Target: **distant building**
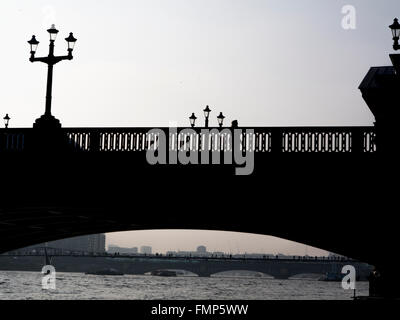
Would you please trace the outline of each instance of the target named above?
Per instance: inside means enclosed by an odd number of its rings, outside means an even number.
[[[48,247],[63,249],[68,250],[72,250],[90,252],[105,253],[105,234],[96,234],[94,235],[90,235],[78,237],[71,238],[60,240],[49,242],[47,244]]]
[[[333,259],[346,259],[344,258],[349,259],[345,256],[341,255],[335,253],[329,252],[328,257],[328,258]]]
[[[196,252],[200,254],[206,254],[207,252],[206,246],[200,245],[202,246],[198,246],[197,249],[197,251]]]
[[[127,248],[125,247],[121,247],[114,245],[109,245],[108,248],[107,252],[112,254],[116,253],[125,254],[138,254],[138,247]]]
[[[193,255],[193,252],[189,251],[179,251],[175,254],[178,256],[189,256]]]
[[[105,234],[95,234],[93,235],[89,235],[70,238],[48,242],[35,245],[16,250],[14,252],[22,252],[31,251],[39,247],[46,247],[59,249],[73,251],[81,251],[95,253],[105,253]]]
[[[151,254],[152,252],[152,247],[150,246],[141,246],[140,249],[140,253],[145,254]]]
[[[216,251],[212,252],[212,255],[217,256],[223,256],[228,255],[226,253],[219,251]]]
[[[105,234],[95,234],[97,235],[92,235],[88,236],[88,240],[89,246],[88,251],[91,252],[104,253],[106,248]]]

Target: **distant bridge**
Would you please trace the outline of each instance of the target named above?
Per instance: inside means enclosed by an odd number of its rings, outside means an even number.
[[[262,273],[278,279],[285,279],[302,274],[318,274],[323,275],[330,273],[340,276],[342,267],[349,264],[356,268],[357,276],[365,280],[372,269],[368,264],[351,259],[333,259],[294,257],[290,259],[264,258],[196,257],[179,257],[147,255],[112,255],[108,254],[60,253],[51,253],[52,263],[58,272],[83,272],[94,271],[98,269],[113,268],[128,274],[143,274],[158,270],[185,270],[203,277],[209,277],[214,274],[230,271],[250,271]],[[44,257],[36,253],[18,254],[9,253],[0,255],[0,268],[6,269],[32,271],[42,269]]]

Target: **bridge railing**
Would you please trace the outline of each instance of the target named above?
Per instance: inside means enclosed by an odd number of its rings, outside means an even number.
[[[13,152],[13,151],[17,152],[22,151],[25,149],[25,139],[26,137],[32,129],[4,129],[0,130],[0,151],[9,151]]]
[[[159,148],[162,140],[159,134],[165,134],[165,140],[169,150],[196,151],[232,151],[236,136],[230,128],[212,128],[208,129],[200,128],[179,128],[171,130],[167,128],[159,128],[160,132],[154,132],[154,128],[146,128],[63,128],[62,131],[72,149],[87,152],[138,152],[145,151],[151,148]],[[370,153],[376,151],[375,139],[376,135],[374,127],[241,127],[238,136],[239,140],[238,144],[241,151],[251,151],[259,153],[348,153],[352,152],[361,153]],[[0,129],[0,151],[20,152],[25,150],[27,142],[32,135],[34,129]]]
[[[44,256],[46,251],[48,256],[56,257],[96,257],[113,258],[157,260],[196,260],[215,261],[219,260],[224,261],[257,261],[279,263],[297,263],[301,262],[308,263],[364,263],[358,260],[344,257],[320,257],[298,256],[278,257],[265,255],[265,256],[256,257],[243,255],[231,255],[227,254],[221,255],[207,255],[203,256],[189,255],[148,254],[125,254],[101,252],[92,252],[79,250],[47,247],[38,247],[32,250],[22,251],[18,250],[0,254],[0,256],[9,256],[13,257],[22,256],[31,257],[40,256]]]

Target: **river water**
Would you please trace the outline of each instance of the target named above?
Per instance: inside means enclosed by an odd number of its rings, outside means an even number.
[[[107,276],[87,275],[79,273],[56,273],[56,290],[42,290],[42,275],[38,272],[0,271],[0,300],[8,299],[13,300],[29,299],[40,300],[46,299],[55,300],[91,300],[95,299],[120,300],[152,300],[156,299],[165,300],[276,300],[285,299],[308,300],[350,300],[354,291],[342,289],[340,282],[327,282],[305,279],[278,280],[267,278],[245,277],[235,278],[231,277],[227,278],[171,277],[162,277],[141,275]],[[368,296],[368,282],[357,282],[357,295]]]

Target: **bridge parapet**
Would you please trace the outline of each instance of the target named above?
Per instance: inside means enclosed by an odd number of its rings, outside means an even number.
[[[234,130],[240,130],[240,150],[261,153],[371,153],[376,151],[376,136],[374,127],[245,127]],[[66,128],[60,129],[71,150],[87,152],[142,152],[152,148],[159,148],[160,138],[158,134],[150,131],[156,128],[141,128]],[[206,129],[202,128],[179,128],[171,130],[170,128],[159,128],[166,136],[168,149],[172,151],[232,151],[234,134],[230,128],[221,129],[217,128]],[[24,152],[31,143],[35,129],[0,129],[0,152]]]

